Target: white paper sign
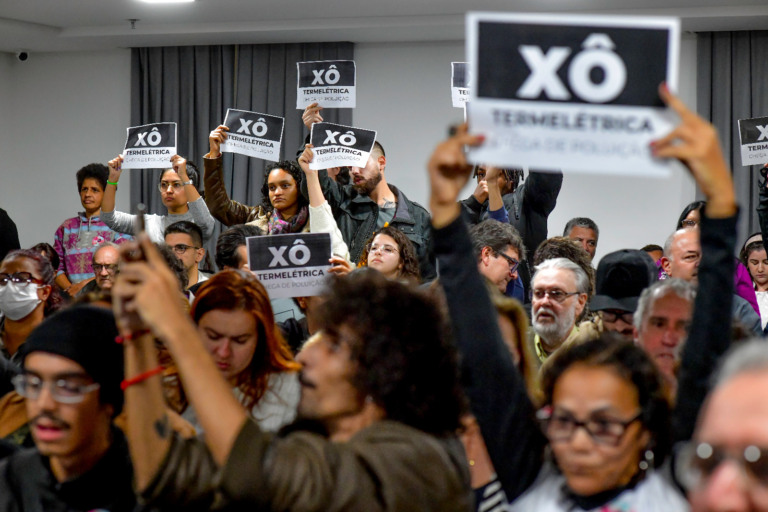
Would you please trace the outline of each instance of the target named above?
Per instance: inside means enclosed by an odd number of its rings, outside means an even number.
[[[482,147],[469,149],[469,161],[508,167],[560,168],[564,170],[623,175],[668,176],[673,163],[651,157],[649,142],[668,133],[678,121],[676,115],[665,107],[658,95],[658,87],[663,82],[676,91],[679,54],[679,20],[670,18],[599,16],[520,15],[491,13],[469,13],[467,17],[467,52],[472,85],[468,113],[471,132],[486,135]]]
[[[324,122],[312,124],[310,139],[313,146],[314,158],[309,165],[310,169],[317,170],[344,166],[365,167],[376,138],[377,131]]]
[[[463,62],[452,62],[451,65],[452,69],[451,84],[452,106],[458,108],[463,108],[469,99],[469,74],[467,68],[467,63]]]
[[[170,158],[177,153],[177,125],[173,122],[162,122],[127,128],[127,136],[123,154],[122,169],[130,169],[171,168]]]
[[[248,263],[251,271],[265,287],[271,299],[320,295],[323,289],[325,277],[330,267],[331,247],[330,233],[297,233],[293,234],[263,236],[246,238],[248,253]]]
[[[221,145],[221,151],[241,154],[252,157],[273,161],[280,161],[281,142],[284,128],[284,118],[276,116],[229,108],[226,113],[224,124],[229,128],[228,137]]]
[[[354,108],[356,104],[356,69],[355,62],[350,60],[337,60],[335,61],[318,61],[298,62],[297,109],[303,110],[309,105],[316,102],[324,108]]]
[[[750,119],[739,120],[738,125],[740,138],[742,166],[762,165],[768,162],[768,117],[762,117]]]

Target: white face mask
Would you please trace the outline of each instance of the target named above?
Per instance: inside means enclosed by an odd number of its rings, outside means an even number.
[[[9,282],[4,286],[0,287],[0,311],[9,319],[15,321],[22,319],[28,315],[42,302],[38,296],[37,291],[40,287],[31,283],[25,286],[18,283]]]

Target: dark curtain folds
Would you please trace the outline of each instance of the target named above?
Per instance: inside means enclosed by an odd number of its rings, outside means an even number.
[[[739,248],[749,234],[760,231],[755,209],[758,203],[758,178],[760,166],[742,167],[741,162],[738,120],[768,116],[768,31],[743,31],[739,32],[710,32],[697,34],[698,75],[697,80],[697,109],[701,116],[711,121],[718,130],[726,159],[733,170],[733,174],[737,198],[741,208],[738,230]]]
[[[290,44],[188,47],[138,48],[132,50],[131,125],[135,126],[154,122],[169,121],[178,123],[178,152],[199,167],[202,189],[203,157],[208,151],[208,134],[223,121],[227,108],[235,108],[286,117],[280,159],[295,160],[297,150],[302,147],[307,131],[301,120],[301,110],[296,109],[297,61],[353,59],[353,43],[306,43]],[[264,169],[268,161],[225,153],[223,162],[225,185],[232,199],[248,205],[260,205]],[[161,170],[132,170],[131,175],[131,204],[146,203],[150,213],[165,214],[157,186]],[[324,120],[344,124],[352,124],[352,109],[329,109],[322,112]],[[214,238],[206,245],[210,255],[223,225],[217,222]],[[129,211],[128,205],[118,205],[118,209]]]

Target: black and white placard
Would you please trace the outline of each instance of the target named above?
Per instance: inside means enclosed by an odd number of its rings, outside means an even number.
[[[171,167],[170,160],[177,152],[177,124],[173,122],[160,122],[127,128],[127,136],[123,154],[122,169],[136,169],[167,168]]]
[[[762,117],[749,119],[738,120],[738,126],[740,138],[742,166],[762,165],[768,162],[768,117]]]
[[[679,51],[679,20],[672,18],[629,17],[625,16],[527,15],[490,13],[468,13],[467,18],[467,52],[472,85],[468,113],[471,132],[485,135],[484,145],[470,150],[469,157],[473,163],[544,168],[561,168],[565,171],[667,176],[672,163],[652,158],[649,145],[651,141],[669,132],[679,120],[664,106],[658,95],[658,88],[663,81],[674,91],[677,87]]]
[[[452,106],[458,108],[463,108],[469,99],[469,89],[470,85],[469,80],[470,77],[467,68],[467,62],[452,62],[451,67],[452,71],[451,76],[451,86]]]
[[[247,244],[249,268],[265,287],[271,299],[320,295],[322,291],[325,277],[330,267],[331,247],[330,233],[297,233],[291,234],[250,237],[246,239]]]
[[[312,125],[310,140],[313,146],[314,158],[309,165],[310,169],[317,170],[344,166],[365,167],[377,135],[377,131],[351,127],[332,123],[322,122]]]
[[[221,151],[241,154],[252,157],[273,161],[280,161],[280,152],[284,126],[284,118],[260,113],[229,108],[226,113],[224,124],[229,128],[228,137],[221,145]]]
[[[316,61],[298,62],[297,109],[304,109],[309,105],[316,102],[324,108],[354,108],[356,104],[356,66],[354,61],[348,60],[333,60],[331,61]]]

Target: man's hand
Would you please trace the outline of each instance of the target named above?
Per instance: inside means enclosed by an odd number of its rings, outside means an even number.
[[[432,223],[435,228],[441,228],[449,224],[461,213],[457,201],[458,195],[468,181],[473,167],[467,162],[464,152],[464,145],[479,146],[484,141],[484,136],[467,134],[467,127],[466,123],[459,127],[456,134],[438,145],[431,156],[428,165],[428,172],[431,186],[430,207],[432,211]]]
[[[680,99],[669,91],[664,83],[659,87],[659,95],[666,104],[680,116],[682,122],[666,136],[651,143],[651,148],[654,156],[662,158],[677,158],[688,168],[699,187],[707,198],[706,213],[708,217],[717,218],[729,217],[735,214],[737,209],[731,172],[723,157],[716,130],[713,125],[688,109]]]
[[[117,183],[120,178],[122,170],[123,156],[119,155],[113,159],[108,162],[109,173],[108,180],[110,182]]]
[[[483,178],[478,184],[473,194],[473,195],[478,202],[482,204],[488,199],[488,187],[487,180]]]
[[[75,297],[80,291],[84,287],[89,283],[95,279],[95,277],[91,277],[91,278],[81,281],[77,283],[73,284],[67,288],[66,293],[71,297]]]
[[[221,154],[220,149],[221,143],[225,141],[228,135],[227,133],[229,129],[226,125],[219,125],[216,129],[210,132],[209,137],[209,148],[210,150],[206,158],[218,158]]]
[[[323,110],[323,107],[320,107],[317,102],[307,105],[302,115],[302,120],[305,126],[311,131],[312,124],[324,121],[319,111]]]
[[[179,176],[184,183],[189,180],[187,172],[187,160],[179,155],[173,155],[170,159],[171,165],[173,169]]]

